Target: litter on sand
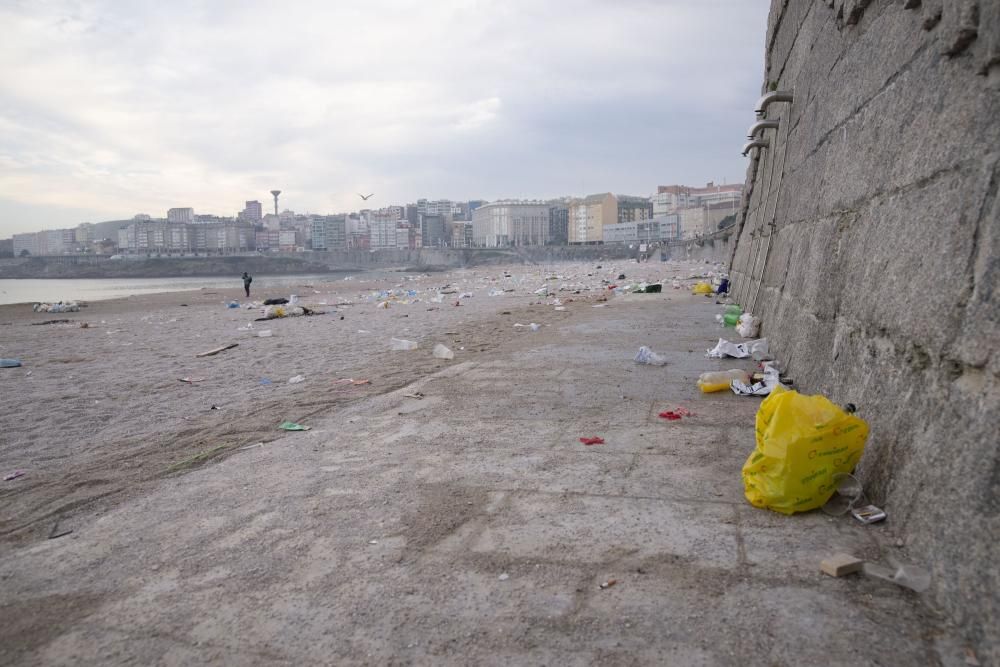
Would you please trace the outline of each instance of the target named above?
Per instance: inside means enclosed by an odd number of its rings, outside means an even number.
[[[303,382],[306,378],[302,375],[297,375],[292,377],[288,380],[288,384],[295,384]]]
[[[439,343],[433,349],[433,357],[441,359],[454,359],[454,352],[446,346]]]
[[[678,407],[673,410],[670,410],[659,413],[658,417],[673,421],[679,420],[683,417],[687,417],[694,416],[694,413],[682,407]]]
[[[190,384],[192,383],[203,382],[207,378],[199,377],[183,377],[178,379],[179,381]]]
[[[610,580],[603,582],[598,586],[602,589],[606,589],[612,587],[617,584],[617,580],[615,579],[610,579]]]
[[[302,425],[289,421],[285,421],[278,426],[279,429],[289,431],[306,431],[311,430],[311,427]]]
[[[710,358],[723,358],[727,357],[740,358],[746,358],[752,356],[758,360],[763,360],[768,354],[769,346],[766,338],[759,339],[740,343],[734,343],[720,338],[715,348],[708,350],[706,356]]]
[[[666,358],[659,354],[653,351],[648,347],[642,346],[634,358],[634,361],[639,364],[661,366],[668,364]]]
[[[404,394],[404,397],[419,400],[423,399],[425,396],[423,393],[419,392],[416,392],[412,393]]]
[[[763,366],[763,375],[762,380],[753,384],[748,383],[739,379],[733,379],[730,386],[732,391],[737,395],[754,396],[765,396],[770,394],[774,388],[781,383],[779,371],[772,362],[766,362]]]
[[[239,343],[229,343],[229,344],[201,353],[197,353],[196,357],[204,357],[213,356],[227,350],[237,347]]]
[[[337,380],[332,383],[335,385],[348,385],[352,386],[365,385],[371,384],[370,380],[366,379],[343,378]]]
[[[13,368],[22,366],[22,362],[17,359],[0,359],[0,368]]]
[[[594,445],[605,444],[604,438],[598,437],[582,437],[578,440],[583,444],[589,446]]]
[[[396,351],[408,351],[418,349],[418,343],[414,341],[404,340],[406,339],[390,338],[390,349]]]
[[[21,470],[17,470],[9,474],[4,477],[4,481],[11,481],[26,475],[26,471]]]

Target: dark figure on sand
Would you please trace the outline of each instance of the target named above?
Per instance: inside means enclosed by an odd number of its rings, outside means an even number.
[[[242,276],[244,288],[245,289],[246,297],[249,298],[250,294],[250,286],[252,282],[253,278],[245,271]]]

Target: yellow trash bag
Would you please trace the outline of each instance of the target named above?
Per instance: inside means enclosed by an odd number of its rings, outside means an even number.
[[[698,295],[705,294],[710,294],[714,293],[714,290],[710,284],[706,282],[702,281],[695,284],[692,290],[692,294]]]
[[[831,477],[836,473],[851,473],[862,456],[869,429],[865,420],[846,412],[823,396],[807,396],[778,386],[762,402],[756,416],[756,448],[744,465],[742,471],[746,497],[752,505],[788,514],[819,508],[833,495],[835,488]]]

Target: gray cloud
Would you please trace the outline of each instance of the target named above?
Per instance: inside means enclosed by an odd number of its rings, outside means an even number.
[[[742,179],[745,163],[737,153],[761,79],[767,0],[573,0],[566,2],[461,0],[337,2],[138,2],[53,0],[9,3],[0,8],[6,38],[0,42],[0,235],[146,212],[161,216],[169,206],[194,206],[198,211],[231,214],[247,199],[266,199],[269,188],[280,187],[287,206],[303,212],[357,209],[356,190],[375,190],[379,204],[404,203],[420,196],[457,198],[578,194],[607,190],[645,195],[659,183]]]

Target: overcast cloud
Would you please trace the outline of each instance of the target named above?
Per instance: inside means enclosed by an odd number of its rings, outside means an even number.
[[[0,9],[0,235],[150,213],[157,218],[174,206],[193,206],[198,213],[234,214],[248,198],[267,202],[270,188],[283,189],[282,205],[299,212],[343,212],[361,208],[357,192],[375,192],[374,206],[412,202],[419,197],[455,199],[579,195],[602,191],[647,195],[659,184],[743,181],[746,161],[738,155],[761,85],[767,0],[383,0],[308,2],[156,0],[6,1]]]

